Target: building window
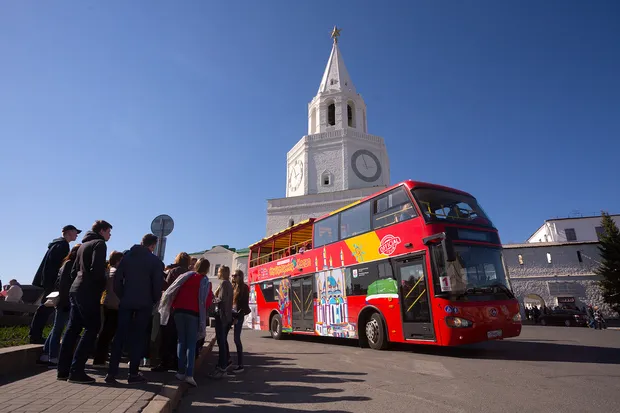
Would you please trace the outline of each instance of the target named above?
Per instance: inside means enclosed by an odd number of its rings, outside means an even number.
[[[347,105],[347,112],[348,126],[353,128],[356,126],[355,123],[355,119],[354,114],[355,116],[355,111],[353,102],[349,102]]]
[[[604,232],[604,227],[600,226],[596,227],[595,228],[596,234],[599,241],[600,241],[602,236],[603,236],[605,231]]]
[[[520,253],[518,256],[518,261],[520,265],[523,265],[524,263],[523,257]]]
[[[577,257],[579,262],[582,263],[583,261],[581,251],[577,251]]]
[[[221,265],[220,264],[216,264],[214,268],[214,277],[217,278],[219,269]]]
[[[327,171],[326,171],[322,173],[321,178],[321,185],[324,186],[331,186],[333,181],[331,173],[330,173]]]
[[[546,256],[547,254],[547,261],[550,265],[552,262],[551,253],[547,253]]]
[[[335,105],[336,104],[332,103],[328,105],[328,126],[334,126],[335,124]]]
[[[565,228],[566,241],[571,242],[571,241],[575,241],[577,240],[576,233],[574,228],[567,228],[566,230]]]

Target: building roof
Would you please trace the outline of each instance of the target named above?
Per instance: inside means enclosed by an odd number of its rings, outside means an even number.
[[[323,75],[319,89],[317,94],[326,93],[346,92],[356,94],[356,90],[347,70],[336,40],[333,44],[331,53]]]
[[[558,221],[563,220],[576,220],[583,219],[598,218],[602,218],[602,215],[598,214],[600,215],[593,215],[577,217],[563,217],[551,218],[544,221],[546,222]],[[610,214],[610,217],[620,217],[620,214]]]
[[[528,243],[512,244],[508,244],[502,245],[503,249],[526,248],[542,248],[558,246],[575,245],[598,244],[598,241],[576,241],[574,242],[540,242]]]

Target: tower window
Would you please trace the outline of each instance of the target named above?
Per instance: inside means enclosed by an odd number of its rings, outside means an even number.
[[[348,125],[349,127],[353,127],[353,113],[351,105],[347,105],[347,111]]]
[[[336,104],[332,103],[328,105],[328,126],[334,126],[336,122],[335,121],[335,105]]]
[[[332,181],[333,181],[331,173],[330,173],[326,171],[321,174],[321,185],[324,186],[328,186],[332,185]]]

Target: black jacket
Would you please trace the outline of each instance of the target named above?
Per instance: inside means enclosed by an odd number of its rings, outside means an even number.
[[[123,258],[116,271],[114,277],[114,290],[120,300],[120,308],[129,309],[142,309],[151,308],[158,302],[161,297],[165,275],[163,262],[147,248],[141,245],[134,245]]]
[[[98,305],[106,285],[106,260],[107,248],[105,240],[100,234],[90,231],[88,231],[83,238],[82,243],[77,253],[77,257],[72,269],[71,276],[73,280],[70,290],[81,301],[83,305]]]
[[[36,286],[41,287],[49,294],[55,286],[59,270],[62,264],[63,259],[67,256],[70,250],[68,242],[63,238],[56,238],[48,245],[48,249],[33,279],[32,284]]]
[[[56,308],[60,309],[67,312],[70,308],[69,292],[73,281],[71,275],[74,262],[70,260],[65,262],[62,266],[59,272],[57,286],[59,294],[58,302]]]

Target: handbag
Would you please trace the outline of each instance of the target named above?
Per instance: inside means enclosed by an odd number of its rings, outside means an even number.
[[[60,293],[57,291],[55,291],[46,296],[46,300],[44,304],[43,305],[47,307],[56,307],[58,304],[60,297]]]

